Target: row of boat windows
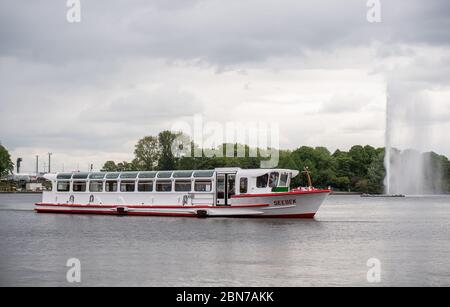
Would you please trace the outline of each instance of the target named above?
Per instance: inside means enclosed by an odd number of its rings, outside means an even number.
[[[192,190],[196,192],[212,192],[212,180],[204,179],[196,179],[192,185],[191,180],[175,180],[173,184],[171,180],[139,180],[136,184],[136,180],[100,180],[97,177],[97,180],[75,180],[71,181],[67,180],[57,180],[57,192],[68,192],[72,190],[74,192],[118,192],[151,192],[155,191],[160,192],[188,192]],[[286,187],[289,182],[289,173],[270,172],[256,178],[256,188],[263,188]],[[248,179],[241,176],[239,184],[240,193],[247,193],[248,189]],[[125,174],[136,176],[140,174],[147,174],[151,172],[141,172],[142,173],[102,173],[104,177],[110,174],[117,174],[117,178]],[[234,176],[229,176],[228,182],[229,186],[228,191],[234,194]],[[223,188],[222,180],[218,178],[218,192]],[[180,171],[179,175],[187,175],[192,176],[192,172]],[[96,177],[96,173],[87,173],[86,178]],[[152,172],[153,173],[169,173],[172,177],[174,172]],[[205,177],[207,171],[201,171],[201,175]],[[73,173],[73,178],[80,173]]]
[[[196,192],[212,192],[212,180],[197,180],[193,183],[189,180],[177,180],[173,183],[170,181],[156,181],[151,180],[139,181],[120,181],[114,180],[98,181],[93,180],[89,181],[57,181],[57,192],[70,192],[71,190],[74,192],[119,192],[154,192],[152,191],[161,192],[190,192],[192,189]]]
[[[98,179],[96,180],[105,179],[137,179],[170,178],[208,178],[213,177],[214,171],[203,170],[201,171],[154,171],[132,172],[112,172],[108,173],[104,172],[90,173],[85,172],[73,173],[58,173],[56,178],[60,180],[81,179]]]

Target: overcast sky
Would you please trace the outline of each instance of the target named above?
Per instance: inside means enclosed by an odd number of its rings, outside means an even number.
[[[224,123],[257,121],[276,122],[280,128],[280,147],[295,148],[302,145],[347,149],[354,144],[384,145],[385,110],[387,93],[390,97],[394,145],[435,151],[450,156],[450,36],[450,1],[446,0],[381,0],[381,23],[368,23],[366,0],[327,1],[273,0],[107,0],[81,0],[81,23],[68,23],[66,0],[1,0],[0,5],[0,142],[12,152],[14,159],[24,157],[23,171],[34,171],[35,154],[41,155],[41,170],[46,152],[53,152],[53,170],[87,170],[89,162],[99,169],[105,160],[131,160],[134,145],[139,138],[170,128],[179,120],[188,121],[196,114],[202,114],[205,121]]]

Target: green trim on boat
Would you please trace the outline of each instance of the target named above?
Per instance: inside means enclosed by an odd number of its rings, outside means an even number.
[[[289,188],[287,187],[273,187],[272,190],[272,192],[289,192]]]

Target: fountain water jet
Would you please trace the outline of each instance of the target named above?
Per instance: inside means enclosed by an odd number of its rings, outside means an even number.
[[[386,106],[385,157],[385,162],[386,176],[384,181],[386,194],[406,194],[411,195],[438,194],[442,192],[442,181],[443,175],[442,170],[437,167],[432,165],[432,153],[423,154],[429,146],[432,141],[432,132],[430,126],[431,120],[430,105],[427,100],[427,97],[418,91],[404,86],[394,88],[389,87],[387,91]],[[405,150],[394,149],[394,143]]]
[[[385,194],[390,195],[391,193],[391,185],[390,181],[391,177],[391,162],[390,164],[391,158],[391,138],[390,131],[391,133],[390,121],[391,123],[390,114],[390,107],[389,96],[387,93],[386,98],[386,114],[385,137],[385,154],[384,163],[386,172],[385,181],[384,179],[385,190]]]

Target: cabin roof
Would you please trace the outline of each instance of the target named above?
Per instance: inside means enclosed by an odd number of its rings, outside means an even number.
[[[281,172],[290,173],[294,177],[298,175],[299,171],[286,169],[252,169],[230,168],[217,168],[213,170],[187,170],[165,171],[144,171],[128,172],[130,171],[122,172],[79,172],[48,174],[44,175],[44,178],[51,180],[72,180],[76,179],[83,180],[91,179],[89,180],[118,179],[150,179],[189,178],[193,177],[196,178],[212,178],[216,172],[227,173],[235,173],[239,176],[256,177],[272,172]]]

